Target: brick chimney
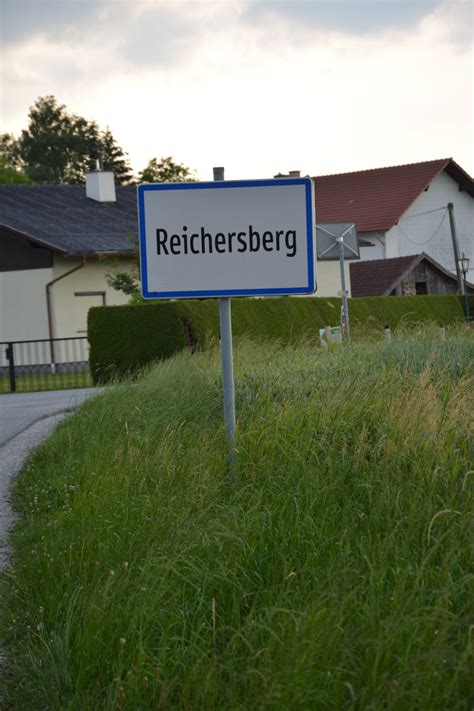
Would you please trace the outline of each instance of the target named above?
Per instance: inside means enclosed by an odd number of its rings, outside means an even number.
[[[105,171],[101,169],[99,159],[96,162],[96,169],[93,171],[86,172],[85,176],[86,182],[86,196],[91,199],[101,202],[116,202],[116,195],[114,177],[113,171]]]

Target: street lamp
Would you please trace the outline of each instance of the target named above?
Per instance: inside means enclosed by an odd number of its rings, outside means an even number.
[[[470,320],[469,306],[467,284],[467,275],[469,268],[469,258],[463,253],[461,258],[458,261],[460,269],[463,274],[464,291],[465,301],[465,313],[466,321]]]

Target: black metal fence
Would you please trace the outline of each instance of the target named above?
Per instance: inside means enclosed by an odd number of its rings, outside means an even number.
[[[66,389],[73,388],[90,387],[92,383],[89,373],[89,345],[86,336],[66,339],[47,339],[28,341],[0,342],[0,393]]]

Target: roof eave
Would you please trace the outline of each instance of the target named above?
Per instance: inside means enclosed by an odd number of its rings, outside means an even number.
[[[128,250],[88,250],[68,251],[60,248],[45,240],[34,237],[28,233],[17,229],[5,223],[1,223],[0,227],[11,232],[16,235],[61,255],[66,258],[89,257],[105,257],[109,256],[124,257],[130,257],[135,255],[136,251],[132,249]]]
[[[83,251],[67,252],[63,253],[66,258],[75,258],[83,256],[86,257],[132,257],[136,255],[136,251],[132,250],[98,250],[93,251]]]
[[[20,237],[22,237],[39,245],[46,248],[63,255],[66,255],[66,251],[44,240],[34,237],[28,233],[19,230],[5,223],[1,223],[0,227],[7,230]]]
[[[470,196],[474,197],[474,179],[458,164],[451,158],[445,168],[445,170],[458,184],[460,191],[466,191]]]

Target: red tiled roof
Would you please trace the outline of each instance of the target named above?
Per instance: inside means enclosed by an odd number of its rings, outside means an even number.
[[[315,189],[316,215],[317,222],[338,222],[355,221],[358,232],[383,231],[390,229],[439,173],[444,170],[455,179],[464,190],[474,196],[474,181],[465,171],[450,158],[432,161],[339,174],[314,177]]]

